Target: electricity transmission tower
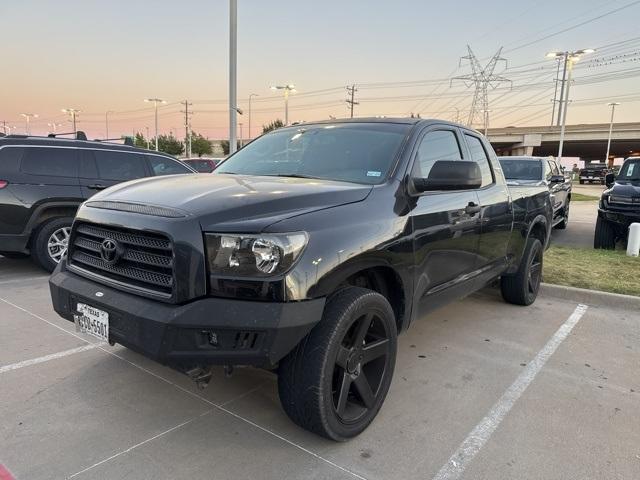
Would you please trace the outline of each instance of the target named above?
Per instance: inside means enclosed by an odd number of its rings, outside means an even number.
[[[346,103],[349,105],[350,109],[350,117],[353,118],[354,109],[354,105],[358,105],[360,103],[354,100],[355,92],[357,92],[358,91],[354,84],[350,87],[348,86],[346,87],[347,91],[349,97],[346,99]]]
[[[489,119],[489,107],[488,88],[495,89],[500,83],[512,81],[505,77],[494,73],[495,68],[499,62],[505,62],[505,68],[507,61],[499,55],[501,55],[502,47],[491,58],[487,64],[483,67],[469,45],[467,45],[468,51],[468,55],[460,58],[460,65],[462,65],[463,60],[467,60],[471,68],[471,73],[466,75],[459,76],[452,78],[450,84],[455,80],[459,80],[463,81],[467,88],[474,87],[474,95],[472,104],[467,123],[468,127],[482,125],[486,131],[488,127]]]

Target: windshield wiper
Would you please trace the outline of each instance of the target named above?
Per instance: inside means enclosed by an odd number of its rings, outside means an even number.
[[[303,178],[310,179],[318,179],[319,177],[295,173],[283,173],[279,174],[268,174],[263,176],[282,177]]]

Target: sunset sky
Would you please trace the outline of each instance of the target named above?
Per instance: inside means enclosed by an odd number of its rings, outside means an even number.
[[[609,100],[623,103],[616,111],[616,121],[640,121],[640,2],[577,0],[427,2],[418,0],[372,1],[238,0],[238,103],[246,112],[239,119],[248,138],[247,95],[258,93],[253,102],[252,135],[260,133],[262,124],[284,116],[282,96],[269,90],[271,84],[294,83],[299,91],[290,98],[290,121],[299,121],[348,116],[345,85],[354,83],[358,86],[356,116],[411,114],[466,120],[473,92],[458,80],[450,87],[450,77],[470,73],[467,63],[458,64],[469,43],[483,63],[503,45],[508,68],[501,63],[496,70],[514,82],[499,85],[490,95],[491,126],[544,125],[550,123],[556,62],[545,58],[548,50],[594,48],[599,50],[576,65],[568,123],[604,123],[609,121]],[[184,134],[184,119],[178,102],[188,99],[193,105],[192,129],[211,138],[227,137],[228,41],[228,0],[139,1],[135,0],[22,0],[1,2],[0,11],[1,68],[0,119],[23,133],[25,128],[21,112],[40,114],[32,123],[32,133],[44,135],[50,128],[46,123],[62,123],[58,131],[70,129],[63,107],[80,108],[78,127],[93,137],[105,136],[105,112],[109,111],[111,137],[153,127],[153,108],[142,99],[157,96],[169,102],[161,108],[160,132]]]

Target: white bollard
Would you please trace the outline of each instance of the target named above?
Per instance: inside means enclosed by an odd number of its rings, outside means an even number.
[[[627,245],[627,256],[639,256],[640,246],[640,223],[632,223],[629,228],[628,240]]]

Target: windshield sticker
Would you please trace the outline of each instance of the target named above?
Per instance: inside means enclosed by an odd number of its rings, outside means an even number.
[[[635,163],[630,163],[627,169],[626,176],[629,177],[633,175],[634,167],[635,167]]]
[[[379,177],[381,176],[381,172],[379,171],[367,171],[367,176],[370,177]]]

